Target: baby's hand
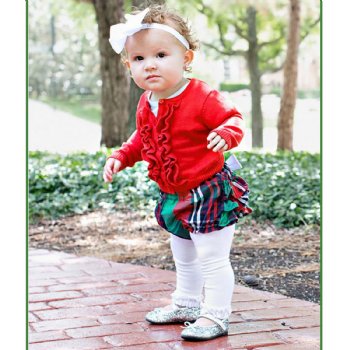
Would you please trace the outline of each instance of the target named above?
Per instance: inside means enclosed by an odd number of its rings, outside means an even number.
[[[121,166],[121,162],[119,160],[112,158],[108,158],[110,159],[107,159],[104,169],[103,178],[105,182],[112,182],[112,180],[113,174],[117,173],[119,170]]]
[[[217,152],[223,152],[227,150],[228,148],[228,146],[225,140],[219,136],[216,132],[211,132],[208,136],[207,138],[208,142],[207,148],[209,149],[213,148],[212,151]]]

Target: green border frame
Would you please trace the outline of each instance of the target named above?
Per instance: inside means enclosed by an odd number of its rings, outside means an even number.
[[[29,290],[28,286],[29,266],[29,217],[28,212],[29,208],[28,201],[29,197],[28,174],[28,141],[28,1],[26,0],[25,4],[26,8],[26,349],[28,350],[29,344]]]
[[[323,326],[322,322],[323,316],[323,299],[322,286],[323,264],[323,254],[322,250],[323,244],[323,195],[322,189],[323,179],[323,146],[322,142],[323,126],[322,122],[323,118],[323,81],[322,77],[323,67],[322,46],[323,30],[323,4],[322,0],[320,0],[320,273],[319,277],[320,297],[320,349],[323,349]]]

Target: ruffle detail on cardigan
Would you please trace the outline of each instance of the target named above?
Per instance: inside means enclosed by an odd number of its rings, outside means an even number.
[[[140,133],[144,147],[143,146],[142,154],[144,159],[149,162],[148,171],[149,169],[149,177],[157,183],[166,187],[172,187],[182,185],[188,181],[184,180],[179,180],[179,168],[177,159],[171,149],[170,131],[171,121],[175,109],[179,107],[179,104],[167,104],[163,107],[166,108],[165,112],[162,116],[158,117],[155,128],[158,136],[156,141],[152,134],[152,128],[147,121],[146,111],[144,110],[142,114],[140,129]],[[163,172],[163,177],[161,176],[161,172]],[[165,179],[167,183],[163,183]],[[157,153],[160,159],[157,158]]]
[[[143,148],[141,152],[143,159],[147,160],[149,164],[148,166],[149,176],[151,179],[157,182],[160,176],[160,170],[157,159],[156,154],[156,145],[153,139],[152,134],[152,127],[148,124],[141,126],[140,129],[140,134],[143,144]]]

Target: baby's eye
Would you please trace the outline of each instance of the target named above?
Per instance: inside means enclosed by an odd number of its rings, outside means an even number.
[[[143,57],[141,56],[135,56],[134,59],[135,61],[139,61],[143,60]]]
[[[160,58],[164,58],[166,56],[165,53],[161,52],[160,53],[159,52],[157,56]]]

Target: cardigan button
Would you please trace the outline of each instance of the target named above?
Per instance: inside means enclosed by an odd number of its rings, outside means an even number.
[[[165,100],[161,99],[159,100],[159,104],[161,104],[165,102],[163,101]]]

